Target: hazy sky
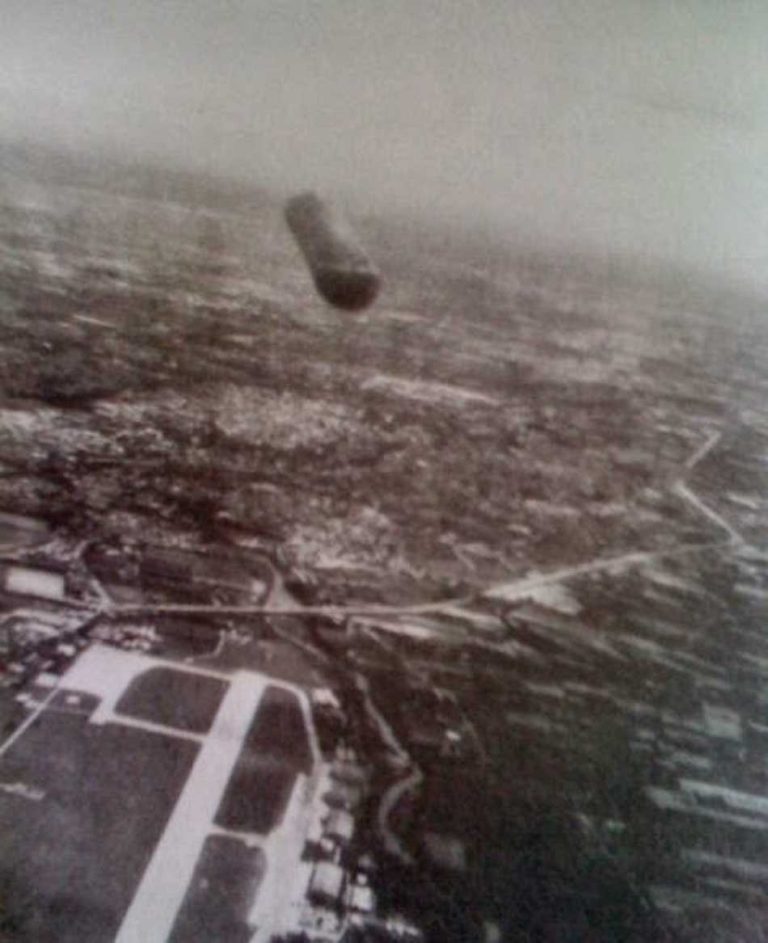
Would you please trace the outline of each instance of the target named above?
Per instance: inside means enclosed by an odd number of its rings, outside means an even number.
[[[693,261],[768,282],[768,177],[768,4],[763,0],[445,0],[3,0],[0,39],[0,134],[22,133],[74,145],[117,147],[122,154],[157,156],[284,187],[345,187],[376,205],[431,206],[443,213],[470,213],[507,224],[514,232]]]

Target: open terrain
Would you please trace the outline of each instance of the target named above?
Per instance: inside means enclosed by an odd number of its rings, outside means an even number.
[[[768,589],[768,326],[763,301],[739,286],[715,284],[700,274],[522,250],[497,236],[402,219],[355,219],[385,278],[380,302],[362,316],[332,312],[316,296],[273,197],[157,173],[105,188],[86,175],[31,179],[16,162],[0,179],[0,511],[10,534],[15,513],[33,515],[57,539],[81,546],[110,593],[79,604],[112,626],[143,620],[162,636],[174,619],[197,617],[197,641],[173,643],[216,675],[218,666],[296,672],[306,684],[332,683],[351,718],[349,735],[374,769],[374,796],[364,825],[385,862],[374,880],[383,905],[419,921],[428,941],[573,940],[760,943],[768,925],[768,726],[765,721],[768,644],[763,623]],[[154,724],[179,730],[177,763],[163,769],[169,796],[221,705],[215,683],[191,705],[179,677],[127,687],[112,716],[131,715],[134,726],[114,730],[152,749]],[[263,859],[210,837],[174,894],[185,901],[174,938],[187,939],[192,918],[235,934],[239,902],[263,877]],[[305,759],[264,753],[257,763],[231,755],[234,793],[261,783],[259,803],[226,797],[203,822],[263,834],[279,821]],[[92,724],[49,709],[7,749],[33,771],[41,763],[66,793],[94,750]],[[28,746],[59,724],[78,728],[50,751]],[[13,845],[19,876],[44,846]],[[123,894],[141,875],[142,861],[124,858]],[[115,926],[122,897],[97,919]],[[250,552],[267,554],[277,566],[249,564]],[[238,876],[228,895],[219,886],[229,872]],[[35,803],[11,793],[2,802]]]

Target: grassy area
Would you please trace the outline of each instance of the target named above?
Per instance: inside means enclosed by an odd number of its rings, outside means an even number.
[[[271,685],[266,689],[244,741],[243,748],[243,756],[269,757],[284,763],[297,771],[310,773],[312,761],[305,721],[298,699],[294,693],[286,689]]]
[[[292,770],[263,760],[241,757],[231,776],[215,818],[216,824],[222,828],[268,834],[280,823],[292,793],[297,774]]]
[[[266,857],[260,849],[246,847],[240,840],[219,836],[207,838],[189,888],[176,920],[169,943],[197,943],[201,940],[210,940],[219,943],[247,943],[252,933],[245,922],[266,869]]]
[[[117,704],[117,713],[192,732],[205,733],[210,729],[227,686],[227,682],[219,679],[177,671],[170,668],[157,667],[144,672],[133,680]]]
[[[194,744],[126,727],[90,725],[79,715],[45,711],[3,758],[0,774],[5,782],[21,782],[44,793],[39,800],[8,793],[0,793],[0,886],[14,891],[6,894],[4,919],[13,925],[13,940],[41,943],[87,943],[113,938],[187,777],[198,748]]]

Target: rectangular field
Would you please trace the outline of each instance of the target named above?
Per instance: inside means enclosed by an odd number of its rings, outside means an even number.
[[[27,792],[0,791],[0,891],[5,918],[12,928],[10,939],[40,943],[83,943],[112,940],[186,780],[198,750],[197,744],[128,727],[90,724],[82,715],[45,711],[5,755],[1,768],[3,783],[23,783]]]

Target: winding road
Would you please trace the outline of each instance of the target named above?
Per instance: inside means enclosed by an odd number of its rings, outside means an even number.
[[[587,562],[491,585],[473,596],[416,605],[392,606],[351,605],[343,606],[303,606],[288,592],[278,571],[273,567],[273,577],[262,603],[242,606],[179,604],[116,604],[103,592],[96,606],[75,602],[76,608],[91,609],[92,617],[104,616],[115,619],[166,614],[213,614],[223,616],[359,616],[394,618],[424,614],[460,614],[468,612],[468,606],[479,599],[511,601],[526,599],[535,590],[564,583],[576,578],[600,572],[614,573],[662,559],[718,548],[748,546],[742,535],[722,516],[693,491],[687,481],[691,474],[721,441],[722,432],[714,432],[683,464],[680,475],[671,486],[671,491],[722,532],[723,536],[717,539],[655,551],[636,551],[609,558],[598,558]],[[367,710],[401,775],[385,792],[377,812],[377,822],[384,846],[393,855],[408,863],[413,858],[389,825],[391,814],[405,795],[419,787],[424,775],[399,742],[388,722],[372,701],[367,679],[358,674],[357,681],[365,700]],[[40,706],[0,748],[3,753],[49,703],[55,693],[55,688]]]
[[[264,605],[226,606],[211,606],[188,604],[139,604],[105,605],[101,611],[112,618],[168,614],[208,614],[229,615],[340,616],[384,618],[396,618],[402,616],[452,614],[461,613],[470,603],[479,598],[508,601],[523,600],[534,590],[563,583],[579,577],[601,572],[618,573],[628,568],[668,558],[729,546],[748,546],[743,536],[721,515],[708,505],[688,485],[686,479],[720,442],[723,433],[719,431],[711,434],[683,465],[683,473],[671,486],[671,491],[727,535],[727,539],[712,540],[653,551],[637,551],[607,558],[599,558],[583,563],[494,584],[474,595],[435,602],[403,606],[373,605],[301,606],[287,593],[271,593]]]

